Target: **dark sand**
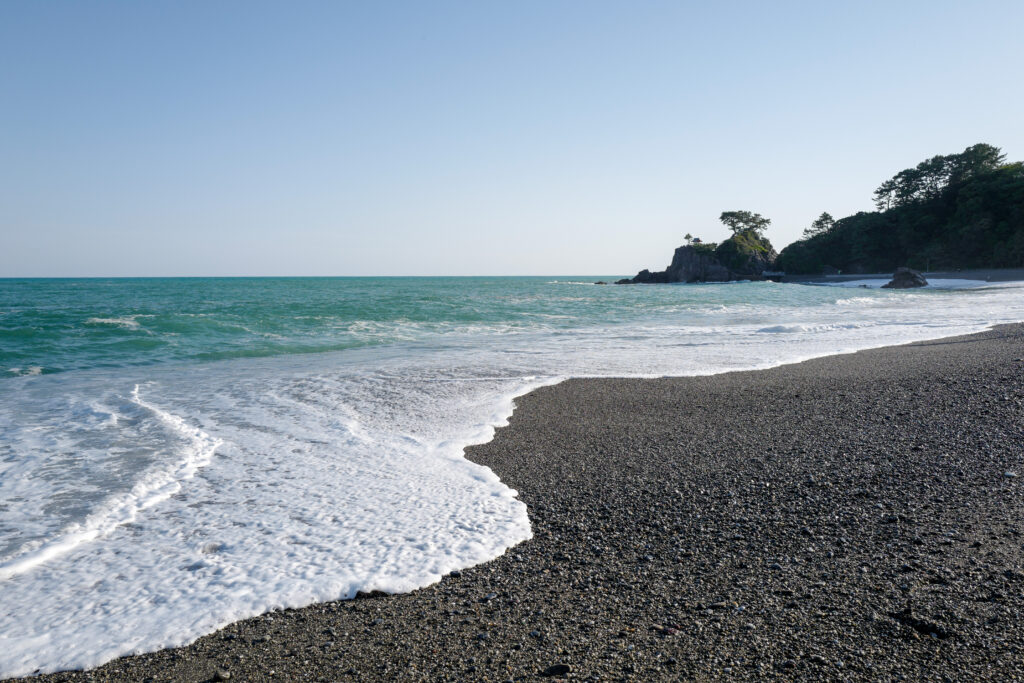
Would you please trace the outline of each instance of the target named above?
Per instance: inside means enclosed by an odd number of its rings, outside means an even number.
[[[1024,326],[1013,325],[979,335],[831,357],[765,371],[664,380],[574,380],[521,397],[510,426],[467,455],[495,470],[528,503],[536,537],[490,562],[413,593],[317,605],[238,622],[185,648],[117,660],[96,670],[46,676],[46,680],[202,681],[229,675],[231,680],[533,680],[557,664],[579,680],[771,679],[834,680],[1024,680]]]

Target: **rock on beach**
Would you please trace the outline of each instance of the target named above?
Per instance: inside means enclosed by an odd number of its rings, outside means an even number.
[[[882,286],[882,288],[899,289],[915,288],[927,286],[928,282],[921,273],[906,267],[899,267],[895,272],[892,280],[888,283]]]

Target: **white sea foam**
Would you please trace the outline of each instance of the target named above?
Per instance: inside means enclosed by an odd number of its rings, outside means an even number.
[[[961,292],[871,292],[837,301],[830,292],[817,306],[787,307],[784,285],[763,285],[764,305],[717,302],[713,287],[686,296],[708,297],[709,306],[670,305],[641,323],[592,325],[536,331],[530,328],[438,334],[434,339],[337,353],[7,378],[0,404],[0,563],[0,676],[98,665],[118,655],[183,644],[237,619],[279,608],[353,596],[359,590],[407,591],[436,581],[447,572],[491,559],[531,535],[525,507],[492,472],[461,457],[465,445],[487,441],[511,413],[514,396],[569,376],[644,376],[693,375],[767,367],[834,353],[973,332],[1021,319],[1021,287],[991,287]],[[644,297],[643,290],[622,288],[624,297]]]
[[[16,376],[32,376],[41,374],[43,369],[41,366],[30,366],[26,368],[12,367],[7,369],[7,373]]]
[[[811,333],[817,333],[844,330],[849,330],[863,328],[871,323],[862,322],[861,323],[835,324],[824,324],[820,323],[802,324],[789,324],[768,326],[757,330],[760,333],[786,333],[790,334]]]
[[[134,521],[139,512],[165,500],[180,490],[182,481],[192,478],[199,468],[207,464],[221,441],[187,425],[181,418],[165,412],[141,399],[137,384],[131,393],[132,401],[151,412],[171,431],[171,440],[185,442],[176,445],[176,455],[171,458],[170,466],[162,466],[143,473],[129,491],[105,499],[84,520],[70,524],[48,539],[36,539],[13,556],[0,558],[0,581],[11,578],[67,553],[79,546],[107,535],[122,525]],[[116,426],[119,421],[115,413],[106,413],[109,426]]]
[[[86,324],[101,325],[109,325],[135,331],[140,329],[140,324],[136,318],[148,316],[135,315],[126,317],[107,318],[93,317],[86,320]]]

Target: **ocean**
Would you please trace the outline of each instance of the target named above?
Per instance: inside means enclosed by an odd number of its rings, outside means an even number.
[[[571,377],[695,375],[764,368],[825,355],[981,331],[995,324],[1024,320],[1021,285],[943,280],[924,290],[888,291],[869,280],[842,287],[759,282],[712,285],[594,286],[597,277],[515,277],[505,278],[0,279],[0,677],[94,666],[120,655],[185,644],[233,621],[277,609],[354,596],[357,591],[408,591],[437,581],[446,573],[494,558],[532,535],[525,505],[491,471],[462,458],[464,446],[487,441],[511,415],[516,395]]]

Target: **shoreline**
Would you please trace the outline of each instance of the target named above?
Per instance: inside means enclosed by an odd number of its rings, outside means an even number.
[[[1007,282],[1024,281],[1024,269],[975,269],[948,271],[920,271],[926,279],[957,279],[993,282]],[[892,279],[893,273],[881,273],[850,274],[828,275],[787,275],[781,278],[782,283],[830,283],[870,279]]]
[[[958,675],[968,676],[958,644],[971,631],[943,614],[940,585],[960,587],[955,578],[919,558],[900,564],[893,580],[914,583],[906,591],[876,570],[879,538],[903,548],[901,528],[950,523],[936,503],[922,501],[908,517],[878,493],[901,494],[890,481],[858,482],[839,463],[854,446],[870,452],[871,474],[908,467],[881,448],[918,429],[923,443],[909,444],[909,456],[943,466],[948,456],[970,470],[957,449],[939,446],[945,424],[961,449],[1001,453],[999,463],[1022,461],[1020,400],[1024,326],[1011,325],[976,334],[830,356],[764,370],[664,379],[572,379],[519,396],[512,419],[489,443],[468,448],[466,458],[489,467],[528,504],[535,536],[499,557],[412,593],[320,604],[246,619],[180,648],[115,660],[89,672],[62,672],[31,680],[209,680],[220,670],[242,680],[298,679],[529,679],[560,664],[570,665],[573,677],[656,679],[722,675],[744,678],[799,674],[858,679],[896,672],[921,675],[911,660],[845,653],[837,660],[820,646],[804,652],[803,639],[816,642],[838,622],[849,632],[871,625],[856,641],[873,646],[907,640],[923,666],[959,666]],[[971,398],[950,386],[966,386],[1016,431],[1017,443],[993,444],[990,415],[965,416],[949,398]],[[994,603],[1020,609],[1021,598],[1008,589],[1021,569],[1020,543],[1014,551],[996,547],[1005,578]],[[1023,506],[1008,468],[995,481],[1019,516]],[[820,508],[824,498],[839,506],[858,502],[849,524]],[[926,396],[901,384],[927,378],[949,396]],[[910,536],[907,557],[931,554],[931,538]],[[879,393],[905,402],[889,420],[881,419]],[[835,565],[834,591],[809,568],[819,562]],[[851,590],[865,604],[844,622],[843,605]],[[1004,661],[997,677],[1021,676],[1020,663]],[[908,483],[930,489],[927,472],[917,466]],[[919,599],[920,583],[926,600],[904,615],[900,598]],[[939,534],[939,556],[964,549]],[[992,525],[1012,507],[1008,506],[973,524]],[[1013,648],[1024,642],[1017,624],[1009,624]],[[830,454],[826,463],[810,456],[823,443]],[[989,507],[991,496],[973,496],[972,503]],[[934,639],[944,657],[924,647]],[[869,579],[883,586],[862,594]],[[864,563],[848,568],[851,555]],[[968,554],[953,564],[970,565]],[[971,374],[989,377],[983,386]]]

